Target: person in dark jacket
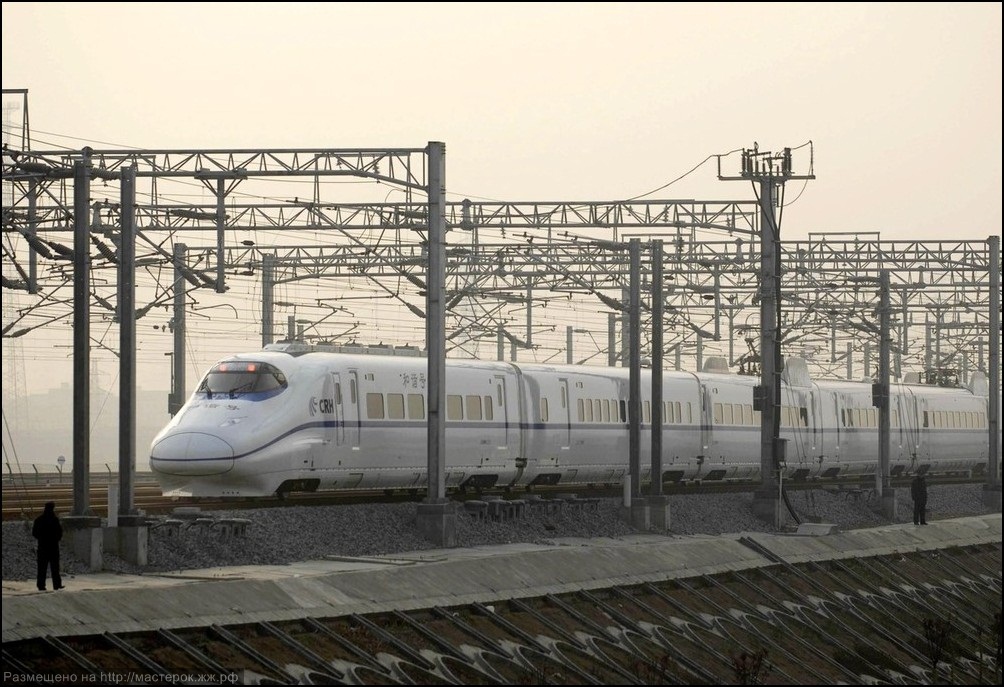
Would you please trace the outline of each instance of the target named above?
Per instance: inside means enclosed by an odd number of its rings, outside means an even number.
[[[47,502],[42,515],[35,519],[32,531],[33,537],[38,540],[37,561],[37,586],[39,590],[46,590],[46,584],[47,568],[51,569],[53,587],[56,591],[63,587],[59,570],[59,543],[63,534],[61,523],[55,513],[55,502]]]
[[[911,486],[911,494],[914,506],[913,513],[913,521],[915,525],[926,525],[926,515],[927,487],[926,478],[922,475],[917,475],[913,480]]]

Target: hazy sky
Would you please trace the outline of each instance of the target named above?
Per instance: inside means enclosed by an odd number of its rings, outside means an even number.
[[[115,3],[3,3],[2,87],[27,89],[34,149],[75,148],[420,148],[430,141],[445,141],[448,197],[508,200],[618,200],[647,193],[699,168],[648,198],[753,200],[749,184],[718,181],[713,155],[758,143],[763,150],[814,142],[816,180],[790,189],[781,238],[794,240],[819,231],[881,232],[883,240],[982,239],[1001,232],[1001,3]],[[162,350],[141,341],[140,373],[155,364],[160,388],[167,388],[169,337],[162,335]],[[53,355],[53,345],[25,338],[26,360]],[[105,385],[110,386],[116,374],[109,356]]]
[[[27,88],[35,147],[120,145],[146,148],[419,147],[434,139],[447,144],[447,188],[453,195],[510,200],[610,200],[638,196],[677,178],[711,155],[753,145],[772,150],[814,141],[816,179],[785,213],[785,235],[794,239],[812,231],[881,231],[883,238],[985,237],[1001,231],[1001,3],[406,3],[4,3],[3,87]],[[718,181],[712,162],[654,197],[748,200],[748,185]]]

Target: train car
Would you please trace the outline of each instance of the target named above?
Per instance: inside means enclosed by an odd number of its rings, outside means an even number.
[[[149,461],[166,495],[254,497],[297,491],[372,489],[422,489],[426,487],[427,361],[419,357],[294,351],[275,348],[231,356],[212,366],[181,410],[153,440]],[[535,485],[619,484],[629,472],[629,370],[622,368],[450,360],[446,364],[446,408],[445,480],[448,488],[531,487]],[[640,422],[641,479],[650,482],[652,414],[663,416],[663,481],[759,480],[761,415],[753,400],[757,378],[714,372],[663,372],[663,402],[651,404],[651,370],[642,370]],[[791,357],[783,367],[779,438],[784,440],[783,478],[798,480],[875,475],[878,460],[878,410],[872,406],[870,383],[812,380],[804,361]],[[987,468],[987,384],[977,375],[968,390],[894,383],[891,393],[891,468],[893,476],[918,472],[978,472]]]

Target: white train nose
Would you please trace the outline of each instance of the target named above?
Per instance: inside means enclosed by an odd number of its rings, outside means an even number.
[[[208,434],[193,432],[173,434],[154,444],[151,453],[151,467],[154,471],[172,475],[197,476],[205,476],[226,473],[234,467],[234,452],[232,446],[218,437]]]

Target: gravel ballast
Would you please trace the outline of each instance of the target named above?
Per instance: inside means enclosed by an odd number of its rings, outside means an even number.
[[[438,548],[420,535],[416,525],[416,503],[304,506],[204,512],[201,516],[214,519],[239,518],[250,520],[244,537],[223,538],[216,527],[182,525],[179,534],[171,536],[164,527],[153,527],[150,532],[147,567],[137,567],[105,553],[105,569],[127,573],[154,573],[238,565],[279,565],[334,556],[367,556],[421,551]],[[507,521],[479,520],[459,508],[457,519],[458,547],[520,543],[547,543],[567,537],[615,537],[641,533],[622,519],[620,499],[600,499],[593,508],[566,507],[549,515],[538,509],[528,509],[522,518]],[[715,535],[727,533],[777,531],[751,513],[752,493],[670,495],[671,535]],[[892,523],[876,511],[868,493],[836,493],[815,489],[789,492],[789,500],[803,522],[825,522],[847,529],[874,527]],[[3,581],[32,580],[35,575],[35,545],[28,521],[3,522],[2,551]],[[931,486],[927,509],[929,521],[992,512],[982,506],[982,485]],[[63,539],[61,569],[66,578],[87,572],[85,566],[71,552]],[[898,523],[912,522],[912,505],[907,488],[897,490]]]

